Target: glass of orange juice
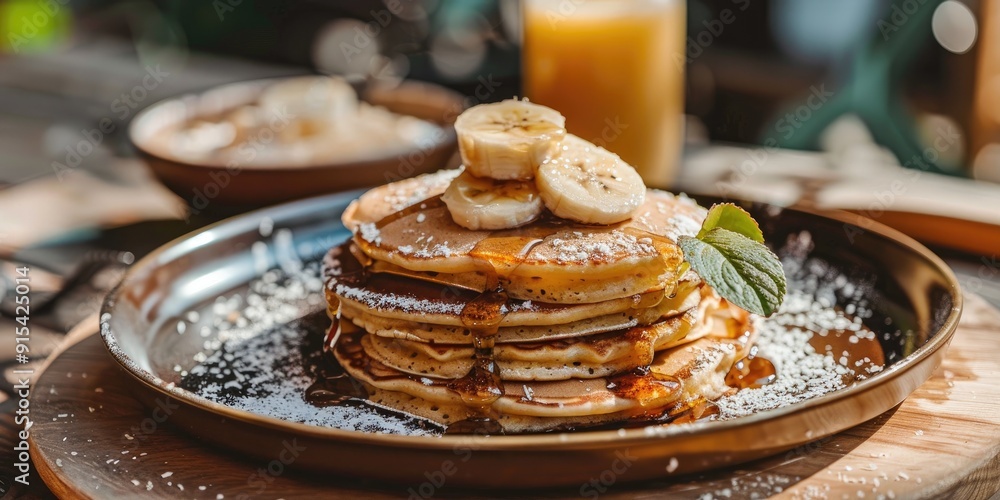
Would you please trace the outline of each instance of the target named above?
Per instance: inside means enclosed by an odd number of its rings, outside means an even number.
[[[669,187],[678,168],[683,138],[683,84],[686,17],[684,0],[524,0],[522,4],[524,38],[523,53],[524,93],[531,101],[554,108],[566,116],[568,131],[616,153],[636,168],[650,187]]]

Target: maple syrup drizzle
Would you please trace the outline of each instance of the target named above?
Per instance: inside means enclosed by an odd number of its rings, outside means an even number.
[[[466,404],[475,410],[474,416],[449,426],[447,432],[452,433],[502,432],[502,427],[497,421],[492,404],[504,395],[504,387],[494,355],[495,340],[500,325],[510,309],[510,300],[504,289],[504,285],[517,268],[528,259],[533,249],[544,240],[536,229],[506,231],[504,236],[486,238],[479,242],[469,254],[486,277],[486,289],[478,297],[466,303],[460,314],[461,321],[472,333],[474,360],[473,366],[467,374],[449,384],[449,388],[458,393]]]
[[[336,308],[336,313],[331,319],[331,326],[325,335],[322,350],[326,357],[332,357],[333,350],[342,332],[342,317],[339,299]],[[331,300],[336,300],[335,298],[331,298]]]
[[[305,400],[317,406],[332,406],[341,404],[350,399],[366,400],[369,396],[365,387],[358,381],[346,373],[338,363],[320,370],[314,383],[305,390]]]
[[[850,368],[853,373],[844,374],[843,380],[844,384],[848,385],[858,380],[857,373],[868,373],[864,370],[871,366],[885,366],[886,362],[884,350],[873,332],[866,328],[856,331],[837,329],[830,329],[822,332],[809,328],[803,328],[812,332],[812,336],[809,342],[816,352],[822,354],[829,354],[842,365]]]
[[[487,417],[474,416],[448,424],[445,430],[445,434],[453,435],[454,434],[479,434],[483,435],[494,434],[503,434],[504,430],[502,426],[495,417]]]
[[[766,358],[757,355],[758,349],[756,345],[750,347],[748,354],[734,364],[725,377],[726,384],[737,389],[749,389],[758,388],[773,383],[777,378],[777,371],[773,363]]]
[[[672,239],[666,236],[632,227],[625,227],[623,231],[638,240],[649,239],[652,246],[657,250],[657,254],[663,259],[664,267],[669,269],[675,266],[679,265],[671,279],[664,288],[664,293],[663,298],[673,299],[677,293],[681,279],[690,267],[686,260],[679,263],[670,262],[667,255],[674,255],[678,252],[677,243]]]
[[[503,387],[494,355],[495,336],[499,326],[505,315],[508,301],[506,294],[499,290],[483,292],[480,296],[465,305],[461,313],[461,321],[472,331],[474,358],[473,366],[467,374],[449,384],[449,388],[458,393],[467,405],[479,409],[481,413],[488,413],[487,409],[504,394]]]
[[[349,375],[342,367],[333,354],[334,349],[342,333],[342,320],[338,303],[335,316],[325,336],[322,348],[325,361],[322,366],[317,368],[316,379],[305,391],[305,400],[317,406],[331,406],[341,404],[351,399],[367,399],[369,395],[362,383]]]
[[[683,382],[676,377],[652,371],[648,366],[637,368],[630,372],[609,377],[606,388],[619,397],[627,399],[636,399],[640,401],[640,405],[645,406],[647,402],[675,399],[680,394],[683,388]]]
[[[443,195],[439,194],[426,199],[420,202],[415,203],[400,210],[392,213],[384,217],[375,223],[376,229],[381,229],[392,223],[410,215],[418,213],[422,211],[437,208],[441,208],[446,206],[442,199]]]
[[[667,415],[669,424],[679,424],[713,420],[721,414],[721,410],[717,404],[702,397],[700,397],[694,400],[678,406],[670,410]]]

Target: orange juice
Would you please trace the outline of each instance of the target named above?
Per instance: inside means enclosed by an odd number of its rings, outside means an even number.
[[[566,116],[568,131],[615,152],[636,168],[649,186],[668,187],[677,168],[683,139],[683,81],[685,24],[684,0],[526,0],[523,4],[524,33],[523,64],[525,95],[532,101],[554,108]]]

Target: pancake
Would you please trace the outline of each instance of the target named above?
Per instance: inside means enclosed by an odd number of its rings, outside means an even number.
[[[326,292],[329,304],[340,303],[345,310],[365,311],[382,318],[465,328],[461,315],[465,306],[481,295],[477,292],[420,280],[385,274],[369,273],[359,280],[363,268],[349,249],[350,243],[346,243],[329,251],[325,261],[325,273],[328,278]],[[591,304],[559,304],[537,301],[510,300],[505,306],[501,327],[517,326],[562,325],[582,320],[650,307],[664,301],[664,291],[660,289]],[[697,279],[692,272],[688,283]]]
[[[702,288],[698,285],[692,285],[687,289],[682,290],[673,298],[664,298],[658,305],[647,308],[629,309],[625,311],[561,324],[506,326],[498,328],[495,343],[500,344],[557,340],[620,330],[642,325],[649,325],[661,319],[670,317],[697,306],[702,301]],[[386,318],[348,304],[341,304],[342,315],[373,334],[381,337],[400,339],[439,345],[470,345],[474,342],[471,330],[464,326],[453,326]]]
[[[494,358],[502,380],[524,381],[533,380],[563,380],[573,378],[597,378],[625,372],[651,364],[655,351],[685,337],[694,328],[712,330],[712,319],[700,320],[704,312],[699,308],[694,308],[681,315],[666,319],[653,324],[624,330],[563,340],[529,343],[498,344],[494,349]],[[471,371],[475,362],[473,347],[440,346],[398,339],[389,339],[368,334],[362,338],[362,345],[368,355],[386,365],[409,374],[452,379],[460,378]]]
[[[537,432],[568,427],[584,427],[607,422],[622,421],[641,413],[649,413],[700,398],[715,399],[732,389],[725,385],[725,376],[736,361],[745,356],[750,343],[747,337],[721,338],[710,336],[689,344],[660,352],[656,355],[646,375],[628,374],[590,379],[575,379],[555,381],[504,382],[504,394],[491,406],[497,413],[496,419],[506,432]],[[368,387],[370,401],[447,425],[476,416],[476,409],[465,405],[460,395],[448,387],[450,380],[411,375],[389,367],[368,356],[360,343],[365,334],[358,329],[343,333],[334,351],[336,357],[348,373]]]
[[[448,210],[436,195],[443,191],[448,175],[440,173],[414,178],[402,185],[392,185],[376,188],[351,204],[343,215],[343,223],[354,231],[354,240],[365,254],[374,260],[415,272],[452,274],[477,273],[489,278],[493,273],[503,278],[505,291],[512,298],[560,303],[594,303],[653,290],[670,290],[682,275],[683,254],[675,242],[678,235],[696,235],[707,212],[690,199],[651,189],[635,216],[625,222],[604,226],[583,225],[550,218],[516,229],[500,231],[472,231],[455,224]],[[493,280],[470,277],[462,285],[483,291],[491,286]],[[413,203],[401,211],[386,210],[386,199],[395,200],[393,207]],[[416,193],[430,196],[418,202]]]
[[[673,403],[652,409],[640,406],[612,413],[589,415],[585,417],[543,417],[508,414],[499,414],[494,417],[502,432],[507,434],[536,433],[579,430],[629,421],[640,423],[663,421],[665,415],[670,420],[669,415],[683,415],[688,409],[706,400],[700,399],[688,401],[679,399]],[[466,427],[481,432],[480,424],[476,421],[478,417],[465,406],[452,404],[435,404],[429,407],[423,400],[404,393],[384,390],[369,385],[369,400],[380,405],[434,421],[450,429],[454,427],[463,427],[463,423],[471,424]]]
[[[349,230],[356,233],[361,223],[379,221],[416,203],[438,195],[442,194],[451,182],[462,173],[462,169],[445,169],[386,184],[379,187],[368,190],[352,203],[342,217],[342,221]]]
[[[702,299],[702,288],[700,284],[688,283],[673,297],[665,297],[656,305],[649,307],[632,307],[618,312],[561,323],[550,318],[549,324],[543,324],[544,317],[526,319],[530,324],[502,326],[497,329],[496,342],[500,344],[515,342],[534,342],[546,340],[555,340],[607,332],[651,324],[664,318],[670,317],[697,306]],[[459,345],[471,345],[473,341],[472,330],[461,323],[460,312],[459,316],[448,320],[448,325],[431,323],[432,315],[411,314],[413,320],[398,319],[387,317],[382,312],[350,300],[340,302],[340,314],[373,334],[382,337],[403,339],[432,344]],[[595,314],[600,311],[572,310],[561,308],[560,317],[565,318],[571,315]],[[541,315],[559,309],[539,309]],[[337,310],[329,310],[331,317],[337,314]],[[519,318],[515,316],[507,322],[514,322]],[[389,314],[398,315],[398,311]],[[610,307],[616,304],[605,304]]]

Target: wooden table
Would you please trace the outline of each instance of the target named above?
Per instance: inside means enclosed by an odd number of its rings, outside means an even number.
[[[1000,312],[975,296],[968,296],[965,313],[942,368],[900,406],[868,422],[837,435],[761,461],[680,481],[615,484],[600,496],[604,498],[712,497],[745,498],[775,495],[786,498],[936,498],[949,493],[957,498],[988,498],[1000,488]],[[37,382],[32,407],[36,422],[32,429],[33,458],[38,471],[57,496],[64,497],[239,498],[315,498],[322,495],[355,498],[389,498],[410,495],[407,485],[383,485],[351,479],[299,475],[288,472],[259,474],[269,466],[206,447],[170,427],[169,421],[157,422],[157,413],[144,408],[128,393],[125,376],[106,354],[98,335],[89,335],[57,357]],[[533,497],[558,498],[578,497],[584,489],[531,492]],[[496,496],[496,492],[455,491],[444,488],[437,492],[445,496]]]

